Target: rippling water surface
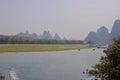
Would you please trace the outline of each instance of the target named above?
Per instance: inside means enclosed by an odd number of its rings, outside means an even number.
[[[23,53],[25,52],[15,53],[8,53],[0,54],[0,70],[1,72],[5,72],[9,71],[10,68],[14,68],[16,73],[17,79],[22,80],[80,80],[80,79],[85,77],[83,73],[83,71],[95,64],[98,63],[101,56],[105,54],[103,54],[103,49],[95,49],[95,51],[92,49],[82,49],[79,51],[75,50],[69,51],[62,51],[44,52],[31,52]]]

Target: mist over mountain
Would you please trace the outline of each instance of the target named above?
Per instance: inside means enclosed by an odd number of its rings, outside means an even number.
[[[89,43],[93,43],[97,41],[98,40],[95,32],[89,32],[88,36],[85,38],[85,41]]]
[[[22,37],[31,37],[31,33],[30,35],[28,31],[24,32],[26,33],[22,32],[19,33],[15,35],[17,36]]]
[[[61,40],[60,36],[56,33],[53,38],[55,40]]]
[[[105,39],[103,38],[108,38],[109,34],[108,29],[104,26],[103,26],[99,28],[96,33],[97,37],[101,39],[101,38]]]
[[[109,38],[109,34],[108,29],[104,26],[100,27],[97,31],[98,32],[90,32],[86,38],[85,37],[85,42],[91,43],[95,43],[101,45],[106,45],[109,41],[108,42]]]
[[[120,36],[120,20],[116,20],[113,25],[110,35],[110,39],[116,38]]]
[[[111,32],[109,33],[107,28],[104,26],[100,27],[96,32],[89,32],[88,36],[85,38],[85,42],[90,43],[95,43],[99,45],[105,45],[110,43],[111,41],[112,43],[113,38],[116,38],[120,36],[120,20],[116,20],[113,25]]]
[[[32,38],[40,38],[40,36],[35,33],[33,33],[29,36]]]
[[[45,31],[41,34],[31,33],[28,32],[30,31],[25,31],[27,32],[20,32],[14,35],[2,35],[1,33],[0,37],[11,36],[19,37],[24,38],[30,38],[37,39],[41,39],[54,40],[69,40],[71,39],[67,39],[67,38],[63,36],[64,37],[60,37],[58,33],[56,33],[52,35],[50,31]],[[72,40],[73,40],[73,39],[72,38]]]
[[[26,32],[21,32],[15,35],[15,36],[22,37],[32,38],[37,39],[44,39],[53,40],[51,39],[56,40],[62,40],[62,39],[56,32],[54,36],[53,37],[51,33],[49,32],[51,31],[45,31],[41,34],[39,35],[35,33],[30,34],[27,30]]]
[[[45,30],[41,36],[42,39],[53,39],[51,34],[48,30],[48,32],[46,31]]]

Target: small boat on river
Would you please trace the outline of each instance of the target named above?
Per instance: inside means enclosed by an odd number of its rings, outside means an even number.
[[[86,80],[96,80],[95,76],[92,76],[85,79]]]

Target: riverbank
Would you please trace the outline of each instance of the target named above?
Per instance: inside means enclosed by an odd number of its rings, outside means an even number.
[[[88,48],[88,45],[84,44],[0,44],[0,53],[9,52],[34,52],[49,51],[59,51],[68,50],[72,50],[79,49]]]

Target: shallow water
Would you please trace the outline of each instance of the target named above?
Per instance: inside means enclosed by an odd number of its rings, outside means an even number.
[[[103,49],[95,49],[95,51],[92,50],[94,49],[82,49],[79,51],[75,50],[67,51],[62,51],[44,52],[29,52],[23,53],[25,52],[14,53],[10,53],[0,54],[0,71],[2,72],[7,71],[11,68],[14,68],[16,72],[17,77],[18,75],[19,80],[80,80],[80,79],[85,77],[85,74],[84,76],[83,71],[99,62],[100,57],[103,55]]]

